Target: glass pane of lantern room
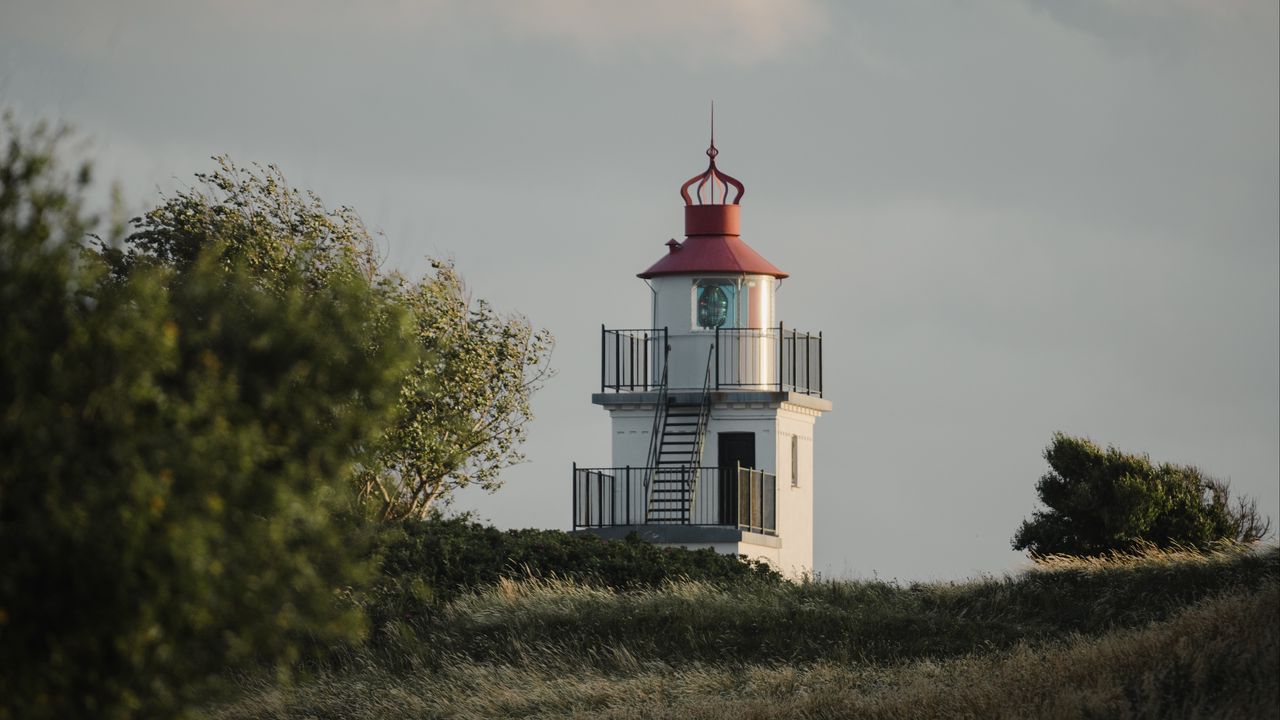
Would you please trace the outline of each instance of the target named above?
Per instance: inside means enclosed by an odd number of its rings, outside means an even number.
[[[696,287],[694,309],[694,328],[701,329],[729,328],[737,325],[737,309],[736,287],[733,282],[721,280],[705,280],[699,282]]]

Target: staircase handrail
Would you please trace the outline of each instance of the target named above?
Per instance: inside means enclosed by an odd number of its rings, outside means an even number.
[[[666,419],[668,407],[668,374],[670,345],[667,336],[667,329],[663,327],[663,357],[661,377],[658,389],[658,396],[655,405],[654,421],[651,430],[646,474],[643,489],[646,506],[648,505],[651,482],[657,471],[657,461],[661,443],[661,438],[665,430]]]
[[[709,349],[695,438],[691,452],[690,473],[685,485],[690,495],[688,517],[693,517],[695,511],[698,481],[701,474],[701,462],[707,425],[709,420],[711,405],[710,396],[713,362],[716,357],[716,342]]]

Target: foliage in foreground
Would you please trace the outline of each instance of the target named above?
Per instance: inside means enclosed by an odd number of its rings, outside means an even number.
[[[335,590],[370,576],[357,537],[341,520],[352,505],[350,487],[360,456],[351,449],[370,445],[396,405],[399,378],[415,355],[402,315],[357,277],[336,278],[320,289],[304,289],[304,278],[285,274],[270,293],[236,262],[226,266],[214,254],[196,254],[180,276],[165,268],[141,268],[122,281],[109,280],[106,266],[80,242],[90,224],[79,209],[87,171],[73,179],[60,174],[54,150],[57,136],[39,129],[24,137],[11,123],[4,126],[5,154],[0,160],[0,438],[0,548],[0,717],[163,717],[179,713],[197,685],[236,662],[287,668],[305,644],[357,640],[364,629],[360,613],[335,601]]]
[[[852,717],[891,718],[1266,717],[1280,700],[1280,554],[1229,548],[1215,553],[1148,553],[1139,557],[1054,562],[1013,578],[903,587],[879,582],[783,584],[720,593],[700,582],[623,593],[563,582],[509,581],[451,603],[436,633],[414,652],[421,661],[407,667],[372,654],[293,689],[251,682],[240,698],[212,710],[217,718],[537,717],[696,718]],[[765,634],[768,648],[749,636]]]
[[[449,261],[432,261],[432,272],[416,280],[380,270],[376,243],[357,213],[348,206],[330,210],[316,195],[293,189],[276,166],[242,168],[221,156],[216,171],[196,174],[197,185],[171,196],[136,220],[122,250],[106,248],[104,254],[122,277],[140,268],[160,266],[185,275],[202,254],[213,253],[223,266],[246,268],[264,289],[277,293],[300,277],[303,291],[323,295],[333,284],[358,280],[372,284],[382,297],[410,317],[419,355],[403,372],[396,416],[384,429],[356,482],[358,493],[383,519],[424,518],[456,489],[475,484],[492,491],[501,485],[500,471],[523,459],[519,449],[532,416],[529,400],[549,373],[550,333],[535,330],[524,317],[503,315],[482,299],[472,302],[461,277]],[[376,352],[376,337],[363,344]]]
[[[1195,467],[1153,463],[1146,455],[1127,454],[1111,446],[1104,450],[1090,440],[1057,433],[1043,454],[1051,469],[1037,483],[1037,493],[1047,509],[1035,512],[1032,518],[1023,522],[1013,539],[1013,547],[1039,557],[1052,554],[1096,555],[1114,551],[1130,551],[1148,544],[1158,547],[1206,547],[1217,541],[1254,542],[1267,536],[1271,522],[1259,513],[1255,503],[1239,497],[1233,504],[1227,483],[1207,476]]]

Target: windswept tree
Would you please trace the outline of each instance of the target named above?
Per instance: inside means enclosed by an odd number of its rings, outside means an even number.
[[[1172,546],[1205,547],[1216,541],[1254,542],[1268,535],[1271,521],[1257,511],[1256,501],[1240,498],[1232,499],[1227,482],[1208,476],[1195,467],[1152,462],[1148,456],[1126,453],[1110,446],[1104,450],[1088,439],[1057,433],[1043,454],[1051,469],[1037,483],[1037,494],[1047,509],[1036,511],[1029,520],[1024,520],[1013,539],[1013,548],[1041,556],[1055,554],[1092,555],[1131,550],[1146,544],[1163,548]]]
[[[358,215],[350,208],[328,209],[317,196],[293,189],[275,166],[241,168],[222,156],[214,173],[198,174],[196,186],[179,192],[134,221],[134,232],[125,238],[123,249],[103,249],[121,277],[140,267],[158,265],[184,272],[202,253],[215,246],[221,263],[246,267],[266,289],[277,289],[283,279],[297,273],[311,292],[320,292],[346,275],[368,281],[378,295],[409,314],[418,344],[418,359],[402,378],[398,412],[378,440],[356,483],[356,492],[382,519],[422,518],[456,489],[475,483],[491,491],[501,485],[500,470],[522,460],[519,449],[531,418],[529,399],[547,377],[552,338],[518,315],[503,315],[483,300],[472,301],[456,269],[447,261],[432,261],[432,272],[417,280],[380,271],[376,243]]]
[[[0,449],[0,718],[165,717],[181,714],[203,682],[237,663],[264,663],[286,670],[308,644],[357,640],[363,631],[359,611],[334,597],[342,588],[364,583],[370,568],[344,516],[352,509],[350,485],[395,411],[402,377],[418,355],[407,314],[357,279],[341,275],[317,288],[296,272],[280,272],[269,290],[212,236],[208,244],[184,257],[182,271],[163,265],[134,268],[126,277],[109,280],[108,269],[82,242],[91,223],[79,209],[88,170],[62,173],[57,163],[56,134],[40,130],[27,134],[7,122],[0,132]]]
[[[451,263],[434,261],[434,275],[417,282],[397,279],[398,297],[411,313],[422,352],[418,363],[405,378],[401,394],[401,412],[378,446],[378,462],[365,473],[361,493],[377,504],[384,519],[425,518],[438,500],[449,497],[453,490],[475,483],[489,491],[501,486],[500,470],[522,460],[519,448],[531,418],[530,397],[547,376],[552,337],[545,331],[536,331],[521,317],[500,315],[485,300],[470,301],[463,282]]]
[[[279,168],[273,165],[240,168],[224,156],[214,157],[218,169],[210,173],[195,173],[196,185],[170,196],[158,206],[132,221],[133,231],[125,239],[124,251],[107,248],[104,252],[122,273],[144,265],[160,265],[184,272],[215,246],[222,266],[243,265],[259,282],[274,291],[297,275],[313,291],[320,291],[342,276],[351,275],[373,282],[378,272],[377,245],[356,212],[347,206],[329,210],[316,195],[291,188]]]

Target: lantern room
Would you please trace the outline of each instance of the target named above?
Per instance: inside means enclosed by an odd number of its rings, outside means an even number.
[[[776,379],[777,334],[766,331],[777,327],[775,300],[777,287],[787,275],[747,245],[740,237],[740,202],[745,190],[741,182],[717,168],[714,138],[708,150],[709,168],[685,182],[680,190],[684,203],[685,241],[667,241],[668,253],[638,276],[648,281],[653,292],[652,327],[666,329],[671,359],[669,387],[701,388],[707,359],[715,346],[720,348],[723,361],[724,380],[745,388],[767,387]]]

